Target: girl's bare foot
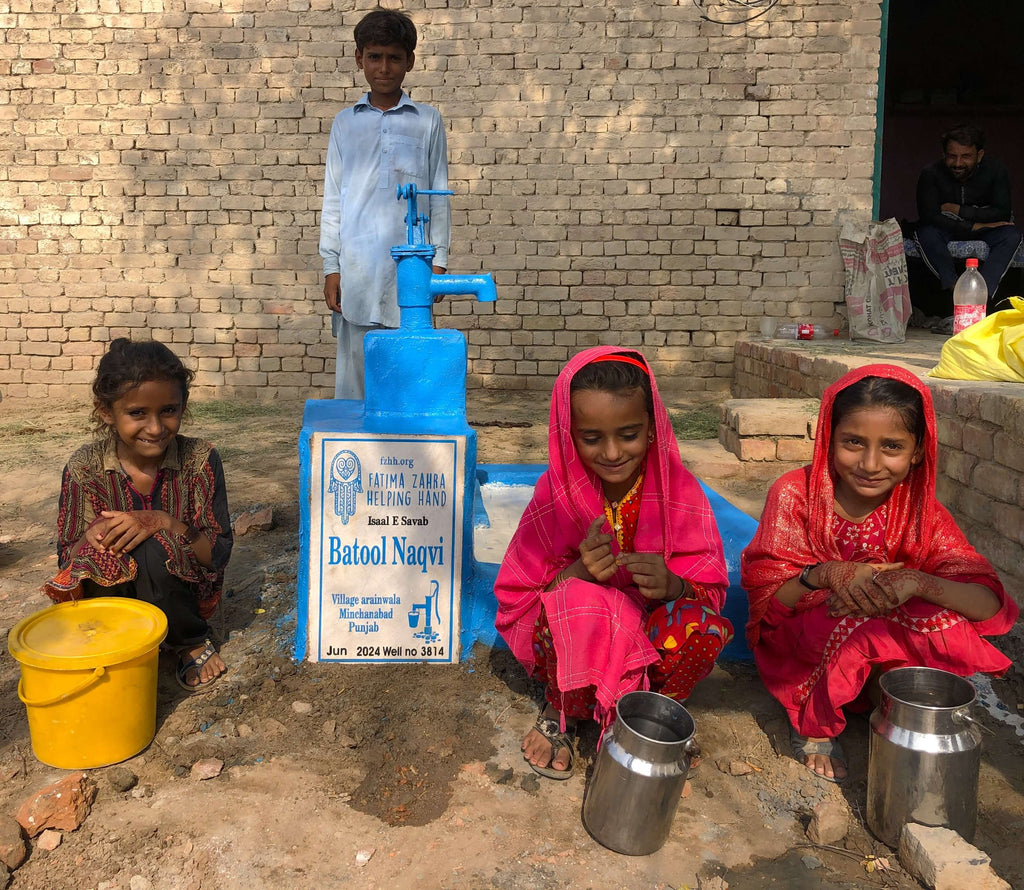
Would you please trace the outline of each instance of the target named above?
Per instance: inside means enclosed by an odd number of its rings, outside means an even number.
[[[539,767],[548,767],[560,771],[567,771],[571,764],[571,749],[567,746],[560,746],[556,752],[551,741],[534,726],[526,735],[521,746],[525,759],[532,764]],[[561,715],[548,703],[540,716],[558,724]],[[567,723],[567,729],[571,728]]]

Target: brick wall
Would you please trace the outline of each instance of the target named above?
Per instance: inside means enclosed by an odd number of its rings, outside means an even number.
[[[548,389],[564,359],[582,347],[609,341],[646,349],[665,389],[727,390],[738,332],[756,330],[762,315],[831,319],[843,291],[835,228],[842,215],[870,215],[880,15],[878,0],[787,0],[750,24],[727,26],[706,22],[690,0],[582,2],[409,0],[422,42],[408,84],[415,99],[437,105],[448,123],[453,198],[452,272],[492,271],[501,297],[490,307],[459,298],[438,306],[438,324],[464,330],[470,345],[470,386]],[[109,338],[152,334],[191,358],[200,391],[245,398],[323,397],[332,391],[334,344],[323,299],[317,243],[324,156],[332,117],[365,90],[352,59],[351,29],[373,1],[273,0],[0,0],[0,391],[5,397],[82,396]]]

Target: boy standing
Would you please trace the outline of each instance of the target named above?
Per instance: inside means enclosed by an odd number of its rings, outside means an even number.
[[[399,327],[395,264],[389,248],[409,241],[404,220],[406,204],[397,199],[396,186],[413,182],[418,189],[447,190],[447,144],[440,112],[428,105],[412,102],[401,89],[406,74],[413,68],[417,36],[414,24],[404,13],[377,8],[355,26],[356,64],[364,73],[370,89],[354,106],[342,110],[333,121],[327,154],[319,252],[323,260],[325,277],[324,298],[332,313],[332,329],[337,338],[335,398],[364,400],[363,337],[375,327]],[[436,248],[434,273],[443,273],[447,268],[450,237],[450,214],[447,196],[430,196],[424,238]]]

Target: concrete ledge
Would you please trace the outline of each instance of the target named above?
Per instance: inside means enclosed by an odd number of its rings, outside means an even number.
[[[819,402],[808,399],[731,399],[721,406],[719,440],[723,447],[742,461],[809,461],[811,457]]]
[[[722,405],[722,422],[743,436],[769,435],[774,436],[793,436],[813,439],[819,403],[816,399],[760,399],[731,399]]]

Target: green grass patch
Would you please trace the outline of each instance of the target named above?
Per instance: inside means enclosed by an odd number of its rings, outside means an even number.
[[[714,439],[718,437],[719,415],[719,408],[717,404],[708,404],[685,410],[678,410],[670,411],[670,419],[677,438],[685,440],[697,440]]]
[[[4,437],[13,436],[30,436],[45,435],[47,432],[46,428],[18,423],[0,425],[0,436]]]
[[[238,421],[258,417],[266,417],[279,415],[281,408],[278,404],[252,402],[217,400],[197,402],[190,402],[188,408],[193,420],[197,422],[206,421],[217,423]]]

